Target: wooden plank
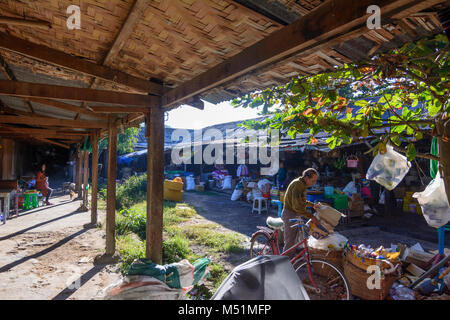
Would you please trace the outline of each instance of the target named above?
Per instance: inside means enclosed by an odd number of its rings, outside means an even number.
[[[155,263],[162,264],[162,239],[163,217],[163,194],[164,172],[164,113],[162,108],[152,108],[146,118],[146,131],[148,144],[147,161],[147,217],[146,240],[146,257]]]
[[[75,112],[79,114],[83,114],[91,116],[100,119],[106,120],[108,119],[107,115],[96,114],[96,113],[87,109],[77,106],[54,100],[49,99],[31,98],[27,98],[27,100],[38,103],[43,105],[55,107],[56,108],[65,110]]]
[[[0,80],[0,94],[25,97],[31,97],[57,99],[75,101],[84,101],[104,103],[124,105],[143,106],[150,107],[158,105],[160,101],[159,97],[138,94],[134,94],[114,91],[99,90],[91,89],[43,84],[6,80]]]
[[[65,136],[78,137],[85,136],[90,134],[90,132],[69,131],[53,129],[49,129],[27,128],[20,128],[5,124],[0,124],[0,130],[2,129],[6,129],[6,130],[18,133],[29,134],[43,134],[41,135],[49,134],[53,135],[51,134],[57,135],[62,138],[67,137]]]
[[[93,225],[97,224],[98,220],[97,208],[98,186],[98,139],[99,133],[97,129],[91,134],[92,140],[91,138],[92,144],[92,167],[91,171],[92,181],[91,204],[91,224]]]
[[[50,29],[51,27],[51,23],[46,21],[40,20],[30,20],[19,18],[8,17],[4,16],[0,16],[0,24],[5,24],[9,26],[20,25],[18,26],[37,27],[41,28]]]
[[[24,55],[28,57],[40,60],[51,64],[105,80],[115,82],[139,90],[143,92],[157,95],[161,95],[163,90],[160,84],[135,77],[120,71],[111,69],[111,68],[91,62],[83,58],[73,56],[57,50],[41,45],[40,45],[0,32],[0,48]]]
[[[263,67],[286,59],[291,56],[299,54],[306,50],[312,51],[319,43],[328,42],[355,29],[367,28],[366,21],[369,16],[366,11],[368,6],[374,3],[370,0],[362,0],[358,1],[348,0],[338,0],[326,2],[297,21],[273,33],[267,37],[220,64],[192,79],[165,93],[162,98],[162,107],[167,108],[180,103],[187,98],[196,95],[230,81],[238,77]],[[382,0],[377,3],[383,13],[383,17],[387,18],[401,10],[422,2],[417,0]],[[332,13],[339,13],[338,17]]]
[[[108,124],[105,122],[96,121],[78,120],[71,120],[51,118],[41,117],[14,116],[10,115],[0,115],[0,123],[7,123],[22,124],[44,126],[56,126],[76,128],[105,128]]]
[[[146,113],[150,110],[149,109],[148,107],[135,107],[129,106],[131,107],[119,106],[88,106],[89,109],[93,110],[94,114],[97,113]]]
[[[30,136],[34,139],[38,141],[44,142],[50,144],[56,145],[66,149],[70,149],[70,146],[66,144],[61,143],[44,138],[41,138]]]
[[[115,125],[114,118],[111,118],[109,124],[108,129],[108,168],[107,187],[106,232],[106,250],[105,255],[111,256],[115,254],[115,221],[116,199],[116,186],[117,164],[117,128]]]
[[[141,21],[146,10],[152,1],[148,0],[136,0],[133,5],[125,21],[117,35],[112,46],[108,53],[103,62],[104,65],[110,65],[114,59],[118,54],[123,47],[125,43],[129,38],[132,33],[135,29],[137,24]]]
[[[81,141],[83,138],[83,136],[73,135],[62,136],[58,134],[34,134],[26,133],[14,132],[7,130],[0,130],[0,135],[5,136],[7,136],[13,138],[27,138],[32,137],[50,139],[66,140],[75,141]]]

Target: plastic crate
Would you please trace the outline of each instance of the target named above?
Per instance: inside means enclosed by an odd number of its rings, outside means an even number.
[[[337,194],[333,195],[334,202],[333,207],[338,210],[347,209],[348,209],[348,196],[346,195],[342,195]]]
[[[164,189],[176,191],[180,191],[183,190],[183,184],[182,182],[178,182],[167,180],[165,180],[164,183]]]
[[[168,200],[172,201],[181,202],[182,200],[183,195],[183,191],[176,191],[168,189],[164,189],[164,200]]]

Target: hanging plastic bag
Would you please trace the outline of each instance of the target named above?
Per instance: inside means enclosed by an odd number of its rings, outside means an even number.
[[[432,181],[430,183],[423,192],[418,192],[413,194],[413,197],[417,199],[422,209],[423,214],[428,224],[432,227],[439,228],[445,225],[450,219],[450,209],[447,196],[446,194],[444,182],[440,175],[439,171],[438,171],[435,179]]]
[[[406,157],[395,151],[391,145],[386,145],[387,151],[383,154],[379,154],[375,157],[368,170],[366,176],[367,180],[373,180],[383,186],[390,191],[392,190],[401,182],[408,172],[411,166],[411,164]]]

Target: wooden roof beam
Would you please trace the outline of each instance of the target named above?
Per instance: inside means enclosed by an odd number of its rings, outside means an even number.
[[[91,62],[83,58],[78,57],[41,45],[36,44],[13,36],[5,33],[0,32],[0,48],[32,58],[74,71],[105,80],[115,82],[140,91],[156,95],[161,95],[163,91],[162,85],[158,83],[135,77],[120,71],[112,69],[108,67]]]
[[[7,79],[17,81],[17,79],[7,63],[4,59],[0,53],[0,69],[2,69]],[[30,113],[34,113],[33,107],[32,107],[31,103],[22,99],[25,103],[29,109]]]
[[[51,106],[56,108],[74,112],[78,114],[83,114],[91,116],[99,119],[106,120],[107,120],[107,115],[102,115],[81,107],[54,100],[49,99],[33,98],[27,98],[27,100],[38,103],[44,105]]]
[[[73,101],[85,101],[103,103],[149,107],[160,105],[160,98],[154,96],[102,90],[52,85],[26,82],[22,82],[7,80],[0,80],[0,94],[23,97],[42,98],[57,99]]]
[[[71,120],[51,118],[39,117],[35,116],[31,117],[23,116],[18,116],[0,115],[0,123],[20,124],[24,124],[32,126],[57,126],[73,128],[107,128],[107,122],[94,121],[78,120]]]
[[[265,38],[218,65],[194,78],[164,93],[162,100],[162,106],[168,108],[179,104],[187,98],[200,94],[215,87],[222,85],[248,73],[285,60],[304,52],[311,53],[318,50],[332,40],[355,30],[366,28],[366,20],[371,15],[367,13],[367,8],[374,4],[373,0],[362,0],[358,1],[348,0],[333,0],[324,3],[295,22],[271,34]],[[410,8],[423,8],[423,1],[415,0],[380,0],[375,3],[380,7],[383,18],[388,18]],[[426,6],[431,6],[444,0],[426,1]]]

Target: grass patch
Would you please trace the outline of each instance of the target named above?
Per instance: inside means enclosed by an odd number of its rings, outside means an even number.
[[[218,226],[213,224],[196,224],[198,225],[193,225],[181,227],[183,231],[189,239],[193,240],[197,244],[209,247],[212,252],[234,253],[238,253],[244,250],[242,243],[245,239],[240,235],[234,232],[228,232],[226,233],[218,232]]]
[[[116,247],[121,257],[120,270],[122,274],[126,273],[128,269],[131,264],[135,259],[144,258],[145,256],[145,242],[141,240],[133,233],[128,233],[130,234],[123,235],[116,238]]]

